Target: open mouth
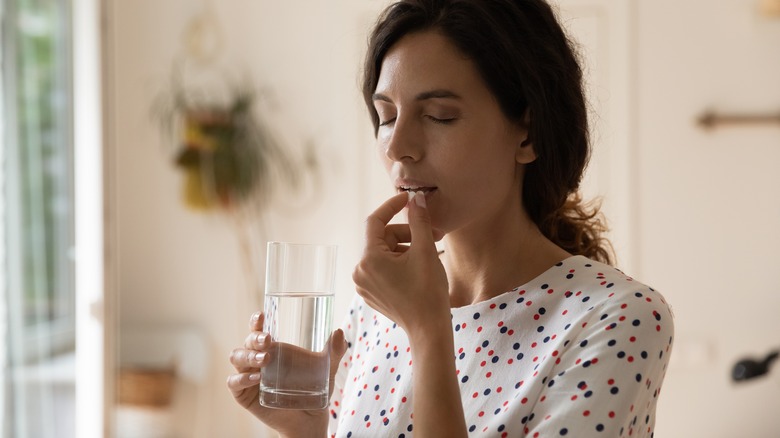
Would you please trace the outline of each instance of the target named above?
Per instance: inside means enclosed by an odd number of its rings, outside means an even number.
[[[400,191],[411,192],[422,192],[427,195],[437,190],[437,187],[430,187],[410,186],[399,186],[398,189],[400,193]]]

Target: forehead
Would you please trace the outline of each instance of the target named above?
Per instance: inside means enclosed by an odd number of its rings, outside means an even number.
[[[413,94],[435,88],[444,88],[462,91],[485,87],[472,61],[465,56],[448,38],[437,32],[426,31],[409,34],[403,37],[390,48],[383,60],[376,91],[383,94],[392,93],[401,95],[407,93]]]

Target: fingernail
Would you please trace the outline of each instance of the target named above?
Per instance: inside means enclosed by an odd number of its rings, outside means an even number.
[[[258,364],[263,362],[263,361],[265,357],[265,353],[256,353],[254,359]]]
[[[257,321],[259,320],[260,316],[260,312],[258,311],[252,315],[252,320],[256,322]]]
[[[411,202],[413,200],[416,193],[417,192],[411,191],[407,191],[408,198],[408,202]]]
[[[249,380],[252,381],[256,381],[260,380],[260,373],[253,373],[249,375]]]
[[[416,192],[414,198],[417,205],[423,208],[426,208],[427,206],[424,192]]]
[[[265,344],[266,340],[268,336],[267,334],[258,334],[256,338],[257,343],[260,344]]]

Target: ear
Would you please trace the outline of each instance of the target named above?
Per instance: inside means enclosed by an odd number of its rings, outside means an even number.
[[[525,139],[517,146],[516,150],[515,159],[518,164],[528,164],[536,160],[537,156],[533,144],[527,134],[526,135]]]
[[[516,162],[519,164],[528,164],[536,160],[537,157],[534,146],[530,138],[530,108],[525,111],[522,123],[518,128],[520,130],[519,134],[522,139],[516,150]]]

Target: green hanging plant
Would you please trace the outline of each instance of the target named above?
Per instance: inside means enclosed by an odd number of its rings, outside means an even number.
[[[316,160],[309,160],[299,163],[281,146],[253,111],[255,100],[253,92],[238,91],[227,99],[220,99],[223,103],[216,103],[203,98],[203,93],[177,89],[170,93],[163,93],[155,105],[155,112],[161,128],[168,138],[175,144],[174,163],[183,173],[183,200],[188,207],[199,211],[229,210],[244,206],[261,207],[269,201],[276,187],[281,184],[286,188],[296,189],[300,184],[304,171],[316,168]]]

